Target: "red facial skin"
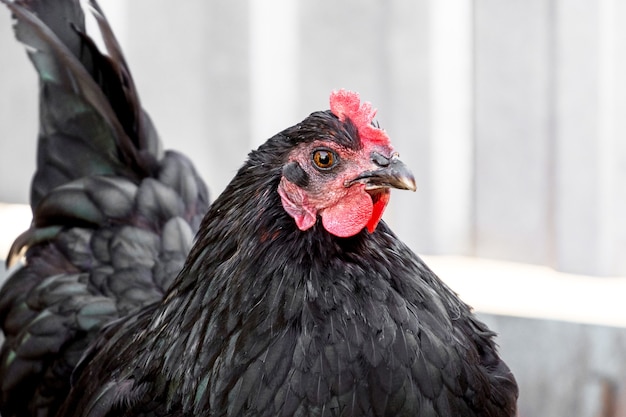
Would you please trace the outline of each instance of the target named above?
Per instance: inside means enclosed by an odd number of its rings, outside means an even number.
[[[289,160],[298,163],[311,180],[305,190],[283,177],[278,189],[284,208],[294,219],[298,228],[303,231],[312,227],[320,216],[325,230],[338,237],[349,237],[355,235],[365,228],[372,234],[381,218],[389,200],[390,192],[388,188],[378,188],[368,191],[364,182],[352,181],[363,173],[380,168],[371,160],[373,151],[390,158],[394,153],[386,133],[372,124],[375,112],[369,103],[361,103],[357,94],[341,90],[331,95],[331,111],[342,121],[349,119],[357,128],[362,146],[358,150],[348,149],[330,141],[318,141],[296,148],[290,155]],[[312,156],[316,149],[324,149],[332,151],[338,160],[331,176],[315,167]]]

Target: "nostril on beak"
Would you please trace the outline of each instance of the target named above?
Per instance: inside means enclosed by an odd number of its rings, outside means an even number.
[[[373,162],[380,167],[386,167],[390,165],[391,160],[383,155],[377,152],[372,152],[371,154],[371,158],[372,162]]]

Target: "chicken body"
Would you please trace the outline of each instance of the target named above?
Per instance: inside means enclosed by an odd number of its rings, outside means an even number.
[[[292,160],[310,154],[320,146],[319,138],[326,138],[323,149],[363,148],[351,121],[342,122],[330,112],[319,112],[281,133],[250,154],[249,160],[214,204],[203,221],[199,237],[183,269],[163,301],[118,324],[91,352],[64,410],[65,415],[334,416],[515,416],[517,389],[514,378],[497,354],[492,333],[472,315],[469,308],[448,288],[381,222],[371,234],[366,228],[347,238],[330,234],[321,220],[303,231],[283,206],[278,191]],[[309,175],[305,189],[314,189],[316,179]]]

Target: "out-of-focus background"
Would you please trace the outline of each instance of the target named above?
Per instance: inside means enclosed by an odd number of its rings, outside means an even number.
[[[502,354],[518,378],[521,391],[519,405],[521,417],[612,417],[626,414],[626,110],[626,2],[613,0],[328,0],[222,1],[100,0],[119,38],[146,107],[167,146],[191,156],[216,197],[254,146],[315,111],[328,108],[328,92],[341,87],[357,91],[379,109],[378,119],[417,178],[418,193],[395,192],[385,217],[397,233],[497,331]],[[8,10],[0,7],[0,259],[16,235],[29,226],[28,191],[35,165],[37,126],[37,78],[21,45],[14,40]]]

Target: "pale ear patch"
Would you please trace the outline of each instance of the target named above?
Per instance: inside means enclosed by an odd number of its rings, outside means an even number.
[[[305,192],[299,187],[283,177],[278,187],[278,192],[281,198],[281,202],[285,210],[295,221],[298,228],[303,231],[307,230],[316,224],[316,219],[317,211],[309,206],[308,200]]]

